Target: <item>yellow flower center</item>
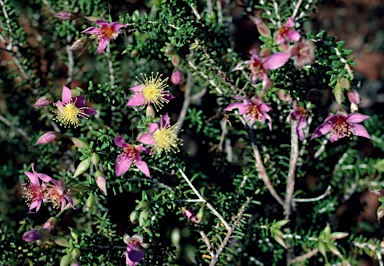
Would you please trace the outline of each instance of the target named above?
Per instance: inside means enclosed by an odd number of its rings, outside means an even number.
[[[43,188],[44,187],[33,184],[23,184],[23,196],[25,199],[28,205],[29,207],[33,201],[43,199]]]
[[[142,82],[144,87],[142,91],[142,93],[144,97],[146,102],[145,105],[153,104],[154,105],[156,110],[158,110],[162,108],[164,104],[164,103],[168,103],[168,100],[164,97],[168,95],[167,94],[167,92],[163,90],[169,85],[165,84],[168,79],[169,78],[167,78],[163,80],[161,79],[161,75],[157,74],[154,78],[152,72],[152,76],[148,77],[144,75],[143,81]]]
[[[177,152],[179,151],[178,144],[181,144],[181,139],[177,138],[176,130],[177,126],[177,124],[174,125],[168,128],[161,128],[156,131],[153,135],[153,137],[156,143],[153,147],[153,152],[156,153],[161,153],[162,151],[169,152]]]
[[[64,189],[57,186],[49,185],[48,184],[47,188],[44,202],[50,202],[52,203],[54,208],[58,208],[61,207],[62,201],[64,198],[65,191]]]
[[[59,108],[58,107],[58,111],[55,111],[56,115],[56,117],[52,120],[54,120],[59,122],[61,126],[67,127],[74,126],[75,128],[80,125],[79,117],[86,118],[88,118],[88,115],[84,112],[83,108],[77,108],[73,102],[72,103],[72,99],[69,103]]]
[[[259,109],[256,105],[251,105],[247,107],[246,114],[252,117],[253,119],[258,120],[260,119],[262,114],[261,113]]]
[[[339,117],[333,125],[333,128],[331,132],[331,135],[337,135],[341,137],[351,137],[352,133],[352,128],[350,124],[351,123],[348,123],[344,117]]]
[[[103,27],[100,29],[100,33],[99,38],[106,38],[110,39],[114,36],[113,35],[115,32],[112,27],[111,27],[105,26],[107,27]]]

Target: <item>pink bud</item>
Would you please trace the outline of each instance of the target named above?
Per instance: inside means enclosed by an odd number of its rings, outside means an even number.
[[[59,12],[53,15],[57,18],[61,20],[72,20],[76,18],[76,15],[68,11],[63,11]]]
[[[36,107],[43,107],[48,105],[53,102],[45,97],[47,96],[43,96],[39,98],[33,106]]]
[[[171,79],[172,83],[176,85],[180,84],[183,80],[183,75],[181,71],[179,70],[177,70],[173,72],[171,76]]]
[[[250,17],[251,21],[255,24],[261,36],[263,36],[269,38],[271,37],[271,32],[267,25],[261,20],[255,17]]]
[[[59,138],[59,134],[57,132],[53,131],[50,131],[45,133],[37,140],[36,145],[44,145],[53,142],[54,140]]]
[[[23,234],[22,239],[27,242],[33,242],[40,239],[41,237],[41,235],[39,231],[35,229],[28,231]]]
[[[96,181],[97,186],[101,189],[104,194],[107,195],[106,183],[106,179],[103,173],[102,172],[97,170],[94,175],[95,175]]]
[[[43,228],[49,230],[49,231],[53,230],[56,225],[57,221],[58,220],[54,217],[49,218],[45,223],[44,222]]]
[[[185,208],[183,208],[182,211],[183,215],[186,216],[187,219],[195,223],[199,223],[198,222],[196,215],[191,211]]]
[[[359,94],[356,90],[352,90],[348,92],[348,98],[350,102],[357,105],[360,104],[361,99]]]
[[[71,52],[72,50],[75,54],[78,53],[82,53],[84,51],[87,46],[89,41],[87,37],[82,37],[74,42],[70,48]]]
[[[285,102],[288,102],[289,103],[293,101],[292,97],[287,93],[288,92],[282,89],[281,89],[277,91],[277,95],[279,98],[280,99]]]

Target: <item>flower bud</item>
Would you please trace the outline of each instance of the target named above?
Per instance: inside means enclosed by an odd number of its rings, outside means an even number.
[[[71,51],[76,54],[79,53],[83,52],[86,47],[87,47],[89,40],[87,37],[82,37],[74,42],[70,48]]]
[[[107,195],[106,183],[106,179],[104,175],[101,171],[97,170],[94,174],[96,181],[97,186],[101,189],[104,194]]]
[[[271,32],[269,28],[262,20],[255,17],[250,17],[251,21],[255,24],[260,35],[267,38],[271,38]]]
[[[41,97],[37,100],[33,106],[36,107],[43,107],[48,105],[52,103],[52,100],[47,99],[46,96],[43,96]]]
[[[49,231],[53,230],[57,223],[57,218],[53,217],[50,218],[44,223],[43,228],[49,230]]]
[[[90,166],[90,163],[88,159],[83,159],[85,160],[81,161],[76,170],[73,177],[75,178],[80,175],[84,173]]]
[[[183,75],[181,71],[179,70],[177,70],[173,72],[171,76],[171,82],[176,85],[180,84],[183,80]]]
[[[148,220],[149,212],[146,210],[144,210],[140,212],[139,217],[139,224],[140,226],[144,226],[146,221]]]
[[[78,261],[74,261],[69,265],[72,266],[81,266],[81,263]]]
[[[177,67],[180,63],[180,59],[179,55],[176,54],[172,56],[171,61],[173,65],[173,66]]]
[[[72,238],[76,241],[77,241],[80,235],[78,231],[76,229],[69,227],[70,229],[70,234]]]
[[[72,258],[76,260],[76,259],[80,257],[80,249],[78,248],[74,248],[71,253]]]
[[[289,103],[293,101],[292,97],[288,94],[286,90],[281,89],[277,91],[277,95],[279,99],[285,102],[288,102]]]
[[[70,137],[70,138],[75,146],[79,148],[81,148],[85,149],[89,148],[89,144],[83,140],[73,137]]]
[[[92,153],[91,157],[91,161],[93,165],[97,166],[99,162],[99,157],[97,153]]]
[[[65,238],[61,236],[53,236],[54,242],[58,245],[64,247],[68,247],[70,246],[69,241]]]
[[[335,98],[337,103],[340,105],[342,104],[343,100],[343,90],[341,85],[339,81],[338,81],[335,86],[333,91],[334,95]]]
[[[94,206],[95,200],[94,194],[92,193],[88,198],[86,201],[85,206],[85,210],[88,211]]]
[[[69,11],[63,11],[59,12],[53,15],[57,18],[64,21],[65,20],[72,20],[76,18],[76,15]]]
[[[134,223],[136,223],[138,221],[139,217],[139,212],[136,210],[135,210],[130,214],[130,218],[129,216],[131,222]]]
[[[22,237],[23,240],[29,243],[29,242],[33,242],[41,238],[41,235],[39,231],[35,229],[32,229],[32,230],[25,232]]]
[[[52,142],[60,137],[60,134],[54,131],[50,131],[45,133],[37,140],[36,145],[44,145]]]
[[[68,266],[70,264],[71,258],[71,254],[69,253],[65,255],[61,258],[60,262],[60,266]]]
[[[360,104],[361,98],[359,94],[356,90],[350,90],[348,93],[348,98],[350,102],[357,105]]]
[[[197,220],[197,219],[196,215],[191,211],[185,208],[183,208],[182,211],[183,215],[189,220],[195,223],[199,222]]]

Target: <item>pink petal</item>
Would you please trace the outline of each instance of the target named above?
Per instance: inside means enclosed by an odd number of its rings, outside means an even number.
[[[117,32],[120,28],[124,28],[128,26],[126,24],[122,24],[118,22],[113,22],[108,26],[112,27],[115,32]]]
[[[150,177],[150,174],[149,169],[146,163],[147,162],[145,162],[140,159],[141,160],[135,160],[135,164],[138,169],[144,174],[148,177]]]
[[[292,17],[289,17],[287,21],[284,26],[288,28],[292,28],[294,25],[294,21]]]
[[[281,44],[285,42],[284,36],[280,35],[282,34],[277,34],[276,37],[276,44]]]
[[[125,142],[124,138],[119,135],[117,135],[114,140],[115,145],[121,148],[123,148],[127,147],[127,143]]]
[[[346,118],[346,121],[352,123],[359,123],[371,117],[364,115],[363,115],[359,113],[351,113],[353,114],[349,114]]]
[[[135,145],[135,150],[139,152],[139,153],[148,150],[144,147],[142,146],[144,145]]]
[[[297,127],[296,130],[298,137],[302,140],[306,139],[305,138],[304,134],[303,129],[304,128],[307,126],[307,122],[305,118],[303,117],[301,117],[298,121]]]
[[[335,134],[330,137],[330,142],[334,142],[339,140],[340,139],[344,137],[344,136],[339,134]]]
[[[142,91],[145,86],[143,85],[137,85],[139,86],[135,86],[129,89],[130,90],[135,93],[142,93]]]
[[[97,51],[100,55],[103,52],[107,45],[109,41],[109,38],[103,38],[99,40],[99,42]]]
[[[83,33],[90,34],[94,34],[98,35],[100,33],[100,29],[96,27],[92,27],[88,28],[81,32]]]
[[[224,111],[230,111],[236,108],[238,108],[239,109],[239,113],[242,115],[246,113],[247,107],[249,105],[242,103],[233,103],[229,104],[225,109],[224,107]]]
[[[36,200],[32,202],[29,208],[29,212],[27,213],[37,213],[41,207],[42,201],[43,200]],[[32,209],[33,209],[36,208],[35,211],[32,211]]]
[[[176,98],[176,97],[172,95],[169,91],[164,91],[164,99],[168,100],[172,100],[172,99]]]
[[[352,124],[351,126],[353,130],[353,133],[354,135],[363,137],[371,139],[369,138],[371,138],[369,134],[365,128],[364,126],[357,124]]]
[[[95,109],[91,107],[85,107],[81,110],[83,110],[85,114],[89,116],[94,115],[97,113]]]
[[[265,103],[262,103],[258,105],[258,108],[260,111],[266,113],[264,112],[269,112],[271,110],[273,109],[269,106],[269,105]]]
[[[324,124],[330,121],[332,123],[333,123],[337,120],[339,116],[341,116],[345,117],[346,116],[342,115],[338,114],[340,115],[330,115],[324,120],[323,124]]]
[[[144,144],[151,145],[151,146],[155,145],[156,142],[155,141],[152,135],[148,133],[146,133],[142,134],[139,138],[138,141]]]
[[[27,176],[32,184],[36,185],[40,185],[39,179],[38,178],[34,173],[28,172],[24,172]]]
[[[73,200],[70,196],[66,195],[64,195],[65,200],[66,199],[73,209],[77,209],[74,207],[74,203]]]
[[[272,128],[272,120],[270,116],[268,114],[264,113],[262,117],[264,119],[268,120],[268,126],[271,132]]]
[[[167,113],[161,117],[159,122],[160,128],[169,127],[170,127],[170,119],[168,113]]]
[[[62,95],[62,103],[65,105],[70,102],[72,98],[72,94],[69,88],[65,86],[63,86]]]
[[[245,64],[249,64],[250,62],[248,59],[247,61],[243,61],[237,64],[231,71],[235,71],[244,69],[243,65]]]
[[[115,164],[115,171],[116,177],[117,177],[127,172],[130,167],[132,162],[132,158],[130,158],[125,154],[120,154],[117,158]]]
[[[53,178],[45,174],[40,173],[36,173],[36,174],[42,181],[46,182],[50,182],[52,179]]]
[[[132,95],[129,99],[128,104],[127,102],[126,106],[140,106],[145,104],[146,102],[146,101],[143,94],[139,93],[136,93]]]
[[[288,39],[295,42],[299,41],[299,40],[301,36],[297,31],[291,31],[287,33],[287,35]]]
[[[269,56],[264,60],[262,64],[265,69],[272,70],[276,69],[282,66],[287,62],[291,55],[288,53],[281,52],[277,52]]]
[[[319,137],[326,134],[332,130],[333,129],[333,125],[331,124],[324,124],[324,123],[318,127],[314,132],[311,137],[311,140],[315,138]]]
[[[99,19],[101,20],[96,20],[95,23],[99,25],[97,26],[104,27],[109,27],[110,25],[110,23],[109,23],[104,20],[103,20]]]
[[[159,129],[159,124],[155,123],[151,123],[148,127],[148,133],[152,134]]]

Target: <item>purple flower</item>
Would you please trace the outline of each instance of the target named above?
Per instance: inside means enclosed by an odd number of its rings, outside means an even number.
[[[294,61],[294,64],[297,69],[300,68],[306,64],[310,64],[314,62],[315,58],[315,54],[314,49],[315,51],[314,43],[310,40],[302,40],[298,42],[291,46],[290,45],[288,52],[293,56],[291,57]]]
[[[114,140],[115,143],[118,147],[122,148],[121,153],[117,158],[115,164],[115,172],[117,177],[123,174],[128,171],[133,162],[139,170],[148,177],[150,177],[149,169],[147,165],[141,158],[140,153],[147,150],[141,145],[133,145],[127,144],[121,136],[117,135]]]
[[[140,142],[152,146],[152,152],[155,153],[159,153],[159,154],[163,151],[168,152],[172,151],[175,152],[179,151],[178,146],[182,141],[177,137],[177,123],[172,126],[170,124],[170,119],[167,113],[160,118],[159,123],[153,123],[148,126],[148,132],[141,135],[138,140]]]
[[[52,142],[60,137],[60,134],[54,131],[50,131],[45,133],[37,140],[36,145],[44,145]]]
[[[53,179],[47,175],[40,173],[36,173],[34,169],[34,164],[32,164],[32,173],[30,172],[23,172],[26,174],[30,181],[30,183],[23,186],[24,190],[23,191],[24,196],[29,204],[29,212],[27,213],[34,213],[38,212],[44,199],[45,183],[44,185],[40,185],[40,183],[39,179],[40,179],[45,182],[49,182]],[[31,210],[35,208],[34,212]]]
[[[303,127],[304,129],[307,125],[307,121],[306,120],[308,116],[308,112],[305,108],[298,105],[296,101],[294,101],[292,105],[294,110],[291,112],[287,118],[287,122],[289,122],[292,120],[290,119],[297,121],[297,125],[296,130],[298,137],[302,140],[306,139],[305,138],[303,131]]]
[[[348,115],[343,112],[338,112],[337,114],[328,116],[325,120],[324,123],[317,128],[312,135],[311,140],[326,134],[330,132],[331,135],[330,140],[332,142],[336,141],[344,137],[350,137],[353,135],[359,136],[367,138],[371,137],[363,126],[358,124],[359,123],[369,118],[369,116],[363,115],[359,113],[352,113]]]
[[[263,81],[263,92],[271,83],[268,77],[268,71],[273,70],[279,68],[285,64],[291,56],[289,53],[279,52],[273,54],[262,59],[257,53],[255,49],[250,51],[251,59],[246,61],[240,62],[232,71],[243,69],[242,65],[247,63],[252,73],[252,82],[256,83],[259,78]]]
[[[23,240],[29,243],[29,242],[33,242],[40,239],[42,236],[38,230],[34,229],[31,230],[26,232],[25,232],[22,237]]]
[[[59,109],[55,111],[56,115],[54,120],[59,121],[61,126],[68,127],[72,125],[75,127],[79,126],[80,124],[79,118],[87,118],[92,115],[96,114],[96,112],[93,108],[89,107],[85,107],[86,100],[86,96],[78,96],[72,99],[72,95],[71,90],[67,87],[63,85],[62,96],[62,101],[57,101],[54,105]]]
[[[66,206],[68,202],[72,207],[74,210],[74,204],[72,198],[68,195],[66,186],[62,180],[58,181],[51,178],[50,182],[53,183],[47,185],[45,190],[44,197],[44,202],[50,202],[54,205],[55,209],[60,207],[62,211]]]
[[[164,103],[168,103],[171,99],[175,98],[170,92],[164,89],[169,85],[166,84],[167,78],[163,80],[161,79],[161,75],[156,74],[156,76],[146,77],[148,76],[144,75],[141,86],[140,84],[129,89],[133,92],[133,94],[126,105],[127,106],[139,106],[143,107],[148,106],[152,104],[154,105],[157,111],[163,107]]]
[[[276,44],[282,44],[286,42],[292,41],[297,42],[300,38],[300,34],[295,30],[294,29],[294,19],[291,17],[289,17],[287,21],[278,31],[275,37],[276,41]]]
[[[239,113],[240,115],[244,115],[246,120],[252,125],[257,121],[264,123],[267,118],[268,122],[268,126],[271,131],[272,127],[272,124],[271,117],[266,113],[273,109],[269,106],[269,105],[263,102],[256,96],[254,96],[250,99],[243,97],[238,97],[237,100],[243,100],[243,102],[237,102],[229,104],[224,110],[225,111],[230,111],[236,108],[239,109]]]
[[[109,23],[103,20],[96,20],[95,24],[96,23],[99,27],[91,27],[81,32],[83,33],[96,35],[96,36],[98,43],[98,48],[97,50],[99,54],[105,49],[108,42],[112,39],[116,39],[119,34],[121,33],[120,29],[128,26],[126,24],[122,24],[118,22],[113,22]]]
[[[135,266],[143,259],[144,255],[144,250],[141,248],[148,248],[148,244],[144,243],[143,244],[143,239],[141,235],[136,234],[131,237],[128,234],[124,235],[124,241],[127,245],[126,254],[126,265],[133,266]]]

